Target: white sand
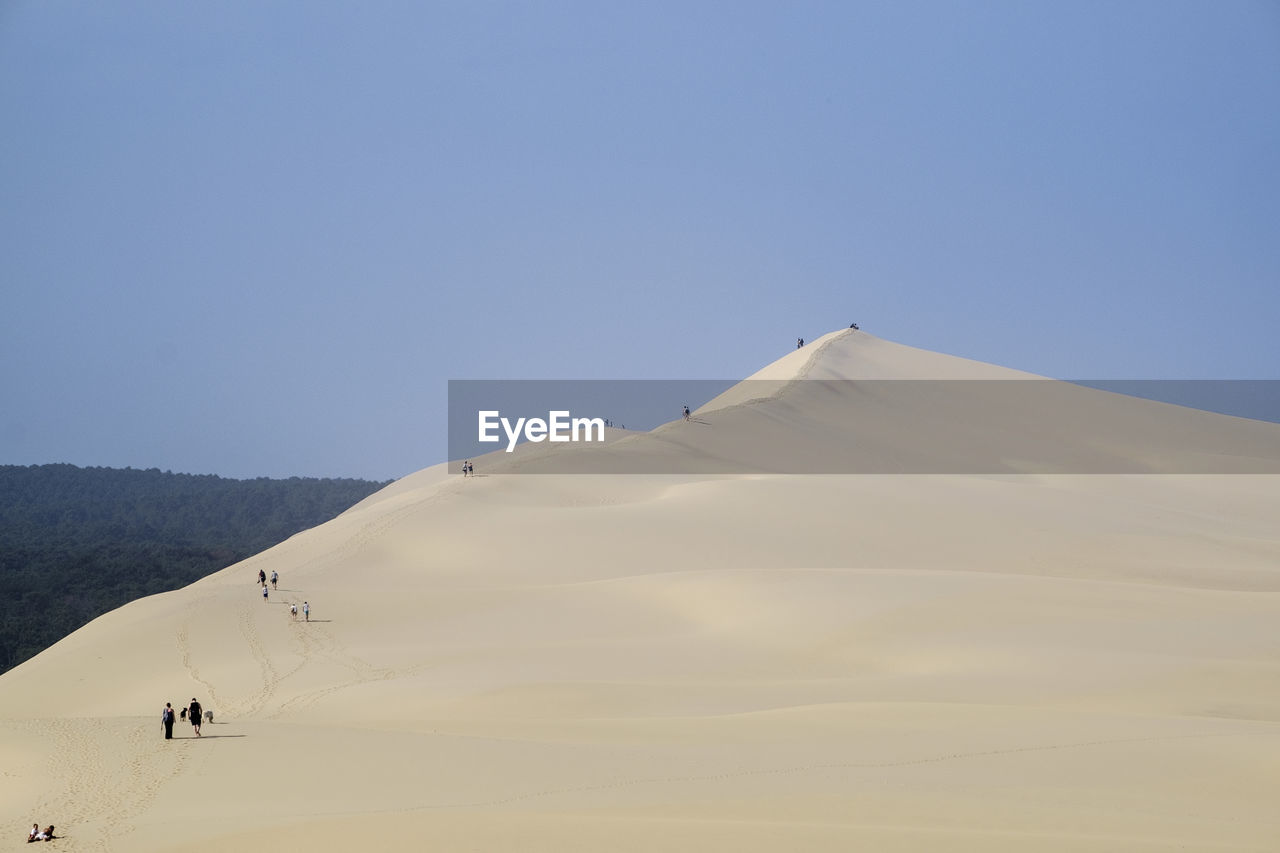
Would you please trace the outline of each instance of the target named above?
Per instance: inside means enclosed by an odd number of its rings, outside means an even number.
[[[133,603],[100,619],[0,679],[0,824],[16,847],[34,820],[59,826],[63,851],[347,851],[361,846],[476,851],[827,850],[1280,850],[1280,475],[840,475],[499,476],[502,465],[536,464],[536,451],[477,459],[478,478],[461,479],[437,466],[402,480],[332,522],[184,589]],[[673,423],[612,447],[678,461],[791,436],[801,451],[841,466],[849,462],[848,412],[883,428],[878,452],[918,453],[912,432],[862,399],[826,399],[818,382],[768,401],[725,398],[699,411],[706,424]],[[861,333],[835,333],[783,358],[762,379],[1017,378],[1016,372],[903,347]],[[1183,427],[1248,444],[1244,470],[1280,471],[1280,428],[1088,392],[1082,417],[1131,417],[1158,432],[1151,445],[1068,450],[1127,455],[1141,471],[1173,464]],[[198,696],[216,718],[198,741],[180,721],[175,742],[161,740],[160,707]],[[280,590],[264,605],[255,582],[259,568],[280,571]],[[1028,454],[1060,453],[1064,437],[1047,435],[1024,447]],[[288,602],[312,602],[312,623],[290,620]],[[930,453],[970,454],[973,435]]]

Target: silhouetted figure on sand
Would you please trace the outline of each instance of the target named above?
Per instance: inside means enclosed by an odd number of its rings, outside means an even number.
[[[197,737],[201,736],[202,708],[197,699],[193,697],[188,710],[188,716],[194,732]]]

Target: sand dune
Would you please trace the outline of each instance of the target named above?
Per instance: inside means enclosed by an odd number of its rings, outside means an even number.
[[[17,844],[33,820],[59,825],[67,851],[349,850],[359,845],[468,850],[1277,850],[1280,840],[1275,804],[1280,742],[1280,427],[1078,389],[1037,423],[1010,422],[1005,396],[981,381],[933,403],[969,409],[982,426],[942,441],[896,398],[867,395],[859,381],[1028,379],[1028,375],[840,331],[793,352],[698,411],[699,423],[677,422],[597,448],[677,474],[503,476],[549,464],[549,449],[535,446],[476,460],[481,476],[462,480],[437,466],[401,480],[329,523],[183,589],[115,610],[0,679],[0,814]],[[202,739],[161,740],[159,708],[197,696],[216,716]],[[933,473],[777,474],[760,464],[763,449],[783,468],[804,459],[837,471],[887,458],[925,460]],[[1069,416],[1144,430],[1144,442],[1114,439],[1063,422]],[[1083,461],[1116,473],[1020,473],[1019,464]],[[280,591],[264,604],[254,583],[259,568],[280,573]],[[985,454],[977,472],[948,473],[945,464]],[[290,619],[288,602],[311,601],[313,622]],[[1209,453],[1213,475],[1185,472]]]

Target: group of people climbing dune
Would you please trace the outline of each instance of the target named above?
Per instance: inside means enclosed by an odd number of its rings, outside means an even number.
[[[190,722],[195,736],[201,737],[201,727],[204,722],[212,722],[212,712],[205,712],[197,698],[193,697],[189,706],[182,708],[180,712],[181,718]],[[176,718],[172,704],[167,702],[162,712],[162,724],[165,739],[173,739],[173,728]]]
[[[189,721],[195,736],[200,738],[202,724],[206,722],[213,723],[213,714],[204,710],[197,698],[193,697],[189,705],[176,713],[171,703],[167,702],[162,710],[161,720],[165,740],[173,739],[173,727],[178,718]],[[264,601],[268,599],[267,575],[264,570],[260,569],[256,580],[261,584]],[[310,602],[305,600],[301,605],[305,621],[310,621]],[[270,577],[271,588],[278,589],[279,572],[273,570]],[[298,608],[297,603],[290,603],[290,617],[296,619]]]
[[[261,586],[262,595],[264,603],[269,602],[269,590],[267,584],[267,576],[264,569],[260,569],[258,573],[257,583]],[[277,571],[273,570],[270,576],[270,590],[278,590],[278,584],[279,576]],[[310,608],[309,602],[304,600],[301,607],[305,621],[309,622]],[[296,603],[290,603],[290,617],[296,619],[299,608]]]

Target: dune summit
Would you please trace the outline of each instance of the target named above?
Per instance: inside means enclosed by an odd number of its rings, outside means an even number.
[[[477,477],[460,478],[438,465],[397,482],[330,522],[178,591],[143,599],[104,616],[0,678],[0,815],[14,844],[35,821],[57,825],[63,851],[347,851],[359,845],[492,851],[709,850],[1275,850],[1280,836],[1274,804],[1280,759],[1280,427],[1081,389],[1074,417],[1137,422],[1153,431],[1149,443],[1073,444],[1079,432],[1005,420],[996,394],[971,403],[999,435],[1001,470],[984,473],[862,474],[695,473],[710,455],[738,464],[763,450],[844,465],[853,414],[878,456],[919,457],[918,413],[856,395],[857,380],[1027,379],[1025,374],[840,331],[787,355],[752,378],[779,384],[763,397],[755,384],[732,389],[698,410],[698,423],[673,422],[643,435],[613,431],[600,452],[650,459],[667,474],[502,476],[503,465],[535,469],[551,450],[539,445],[477,459]],[[1003,449],[1012,445],[1038,460],[1097,454],[1131,474],[1023,474]],[[215,717],[197,740],[180,720],[174,741],[163,741],[160,708],[196,697]],[[979,429],[926,452],[941,461],[991,449]],[[1216,474],[1177,473],[1188,453],[1232,457]],[[257,572],[279,572],[279,589],[263,601]],[[308,601],[311,621],[289,609]]]

